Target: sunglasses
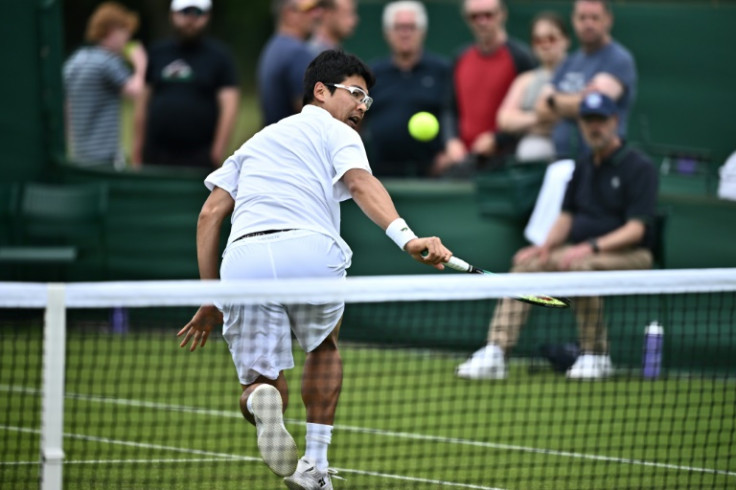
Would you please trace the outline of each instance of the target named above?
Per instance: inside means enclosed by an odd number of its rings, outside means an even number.
[[[472,22],[476,22],[480,20],[491,20],[495,18],[498,14],[498,10],[491,10],[493,11],[472,12],[468,12],[465,17]]]
[[[555,35],[552,34],[544,36],[532,36],[532,42],[534,45],[553,44],[557,42],[560,38]]]
[[[347,86],[342,84],[334,83],[325,83],[325,85],[343,89],[349,92],[357,102],[366,106],[366,111],[369,110],[374,100],[362,89],[358,87],[352,86]]]
[[[178,13],[186,16],[201,17],[207,14],[207,12],[197,7],[188,7],[178,11]]]

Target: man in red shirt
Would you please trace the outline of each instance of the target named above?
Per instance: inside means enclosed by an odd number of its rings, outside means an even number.
[[[505,144],[504,137],[496,132],[496,114],[514,78],[520,73],[535,67],[536,62],[529,47],[520,41],[509,38],[505,28],[507,13],[503,0],[463,0],[463,14],[475,38],[474,44],[463,51],[456,60],[453,71],[453,93],[443,120],[443,136],[448,157],[445,170],[464,161],[471,155],[487,159],[502,150]]]

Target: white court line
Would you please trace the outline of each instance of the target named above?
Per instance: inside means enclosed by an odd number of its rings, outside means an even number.
[[[92,460],[64,460],[64,465],[79,465],[90,464],[94,465],[105,464],[143,464],[192,463],[223,462],[230,461],[234,458],[182,458],[178,459],[132,459]],[[40,465],[40,461],[0,461],[0,466],[25,466]],[[11,427],[2,427],[5,429],[16,429]]]
[[[676,470],[681,471],[687,471],[736,477],[736,471],[663,463],[636,459],[565,451],[489,442],[458,438],[392,431],[335,424],[335,429],[347,432],[373,434],[381,436],[470,446],[550,455],[577,459],[617,463]],[[242,418],[241,412],[204,409],[193,407],[128,399],[123,399],[72,393],[67,393],[66,398],[117,405],[150,408],[186,413],[218,416],[232,418]],[[41,395],[40,390],[21,386],[0,385],[0,391],[15,392],[34,395]],[[305,421],[290,419],[284,419],[289,423],[293,424],[304,425]]]
[[[224,461],[255,462],[262,462],[261,458],[185,448],[119,440],[87,435],[64,433],[65,437],[74,439],[140,448],[161,450],[206,456],[211,457],[203,460],[220,462]],[[419,483],[425,483],[449,487],[465,488],[479,490],[505,490],[500,488],[430,479],[399,475],[342,468],[333,468],[339,472],[372,476],[389,479]],[[162,462],[180,462],[203,461],[202,459],[195,460],[189,459],[154,459],[150,460],[100,460],[78,461],[64,461],[65,464],[105,464],[137,462],[148,464]],[[0,425],[0,430],[5,430],[24,433],[40,434],[41,430],[28,428]],[[10,465],[40,464],[36,462],[10,462]],[[0,467],[7,464],[4,462],[0,462]]]

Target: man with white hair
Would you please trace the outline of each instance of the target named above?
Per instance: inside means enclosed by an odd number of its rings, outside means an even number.
[[[443,146],[439,138],[426,142],[421,142],[411,137],[408,131],[408,121],[416,112],[427,111],[438,117],[450,86],[450,63],[438,55],[425,52],[424,43],[428,26],[427,11],[420,1],[405,0],[388,3],[383,10],[383,25],[384,35],[391,52],[390,56],[373,63],[371,67],[378,80],[371,93],[375,100],[370,115],[365,121],[363,136],[368,148],[374,173],[377,177],[423,177],[435,175],[443,156]]]

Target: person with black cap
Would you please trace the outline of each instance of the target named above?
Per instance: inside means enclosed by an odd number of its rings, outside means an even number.
[[[580,104],[578,123],[581,134],[592,152],[577,158],[572,177],[567,186],[560,214],[542,244],[524,247],[514,254],[512,272],[538,272],[646,269],[652,267],[653,230],[658,190],[658,175],[655,165],[645,154],[627,145],[618,134],[618,115],[616,103],[608,96],[598,91],[584,96]],[[506,356],[515,343],[529,311],[529,305],[505,298],[497,306],[488,331],[488,343],[457,368],[456,373],[459,377],[471,379],[502,379],[506,377]],[[576,298],[574,305],[578,326],[581,354],[566,374],[569,379],[600,379],[614,374],[608,350],[607,332],[603,318],[602,298],[598,297]]]
[[[158,43],[150,49],[145,91],[136,107],[134,119],[133,163],[192,167],[212,170],[222,165],[237,115],[240,98],[236,65],[230,50],[223,44],[206,36],[205,32],[211,17],[212,0],[172,0],[171,5],[171,21],[176,37]]]

